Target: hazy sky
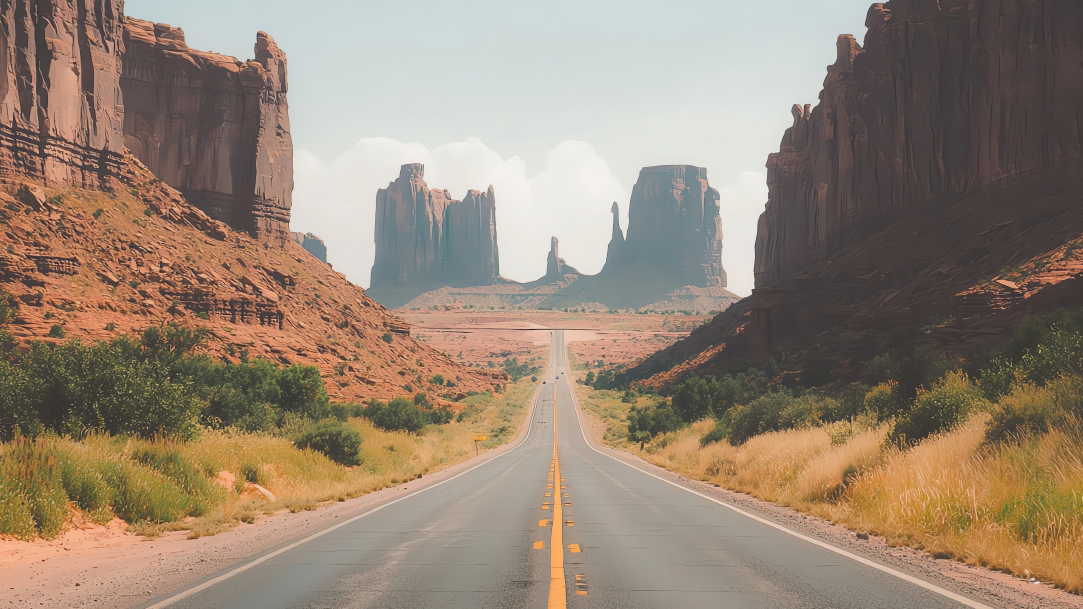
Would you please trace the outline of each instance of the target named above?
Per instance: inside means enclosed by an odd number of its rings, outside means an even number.
[[[289,100],[297,170],[292,230],[310,231],[326,239],[331,263],[359,285],[368,286],[373,250],[375,191],[397,177],[400,163],[425,162],[428,186],[446,188],[458,199],[470,188],[496,187],[502,274],[526,282],[544,274],[550,236],[560,237],[562,258],[586,273],[602,267],[610,232],[610,205],[618,200],[626,220],[628,196],[642,166],[689,163],[707,168],[711,184],[723,193],[724,261],[733,291],[745,296],[751,289],[755,222],[766,200],[764,164],[791,122],[792,104],[815,103],[840,34],[863,36],[868,0],[773,1],[687,0],[466,1],[126,0],[126,15],[182,27],[191,47],[250,59],[257,30],[270,32],[289,57]]]

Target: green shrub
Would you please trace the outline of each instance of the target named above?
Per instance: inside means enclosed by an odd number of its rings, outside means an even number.
[[[62,339],[66,337],[66,333],[62,324],[55,324],[49,329],[48,337]]]
[[[362,437],[358,431],[337,421],[325,421],[312,428],[303,434],[294,442],[299,449],[312,449],[343,465],[351,466],[360,464],[359,452],[362,442]]]
[[[817,425],[825,418],[825,414],[839,408],[839,403],[832,399],[812,394],[796,397],[788,390],[766,394],[744,406],[737,406],[730,411],[729,436],[731,443],[738,445],[743,444],[756,435],[788,429]]]
[[[621,399],[622,403],[635,404],[637,403],[638,397],[635,392],[629,390],[624,392]]]
[[[439,386],[443,386],[445,382],[444,377],[440,374],[436,374],[430,380],[431,384]]]
[[[657,400],[642,408],[632,406],[629,411],[628,420],[629,437],[634,438],[639,431],[648,434],[652,437],[682,428],[683,422],[671,404],[663,400]]]
[[[1055,393],[1052,389],[1039,387],[1030,382],[1016,386],[1009,394],[1001,397],[1000,401],[991,411],[991,419],[987,429],[986,438],[987,442],[1004,442],[1015,441],[1027,436],[1045,434],[1061,417],[1062,412],[1058,407]]]
[[[197,432],[196,420],[202,407],[200,401],[190,393],[188,382],[171,382],[167,371],[157,363],[138,359],[138,347],[126,339],[118,339],[112,342],[89,345],[74,340],[58,345],[41,342],[31,343],[26,351],[12,354],[12,363],[0,362],[0,439],[9,439],[16,435],[35,436],[45,431],[79,435],[89,431],[107,432],[113,434],[131,433],[146,437],[157,434],[188,438]]]
[[[1019,361],[1019,372],[1022,377],[1040,384],[1049,383],[1065,374],[1081,372],[1080,360],[1083,355],[1083,334],[1065,331],[1058,328],[1052,330],[1043,337],[1043,341],[1033,349],[1026,352]]]
[[[706,434],[700,439],[700,446],[705,447],[709,445],[714,444],[726,439],[728,436],[729,431],[727,425],[723,422],[716,422],[716,425]]]
[[[935,434],[950,430],[960,424],[973,412],[986,408],[988,404],[979,388],[972,383],[963,372],[951,372],[929,390],[921,390],[909,412],[899,419],[894,426],[891,437],[895,442],[913,444]]]
[[[427,423],[426,417],[418,406],[411,401],[404,398],[395,398],[389,404],[373,399],[365,409],[363,416],[373,422],[374,425],[388,431],[405,431],[413,433],[421,430]]]
[[[691,423],[708,417],[721,415],[729,409],[741,395],[742,388],[739,382],[732,377],[728,376],[721,381],[715,377],[706,376],[689,378],[679,384],[675,391],[672,401],[674,408],[684,422]]]
[[[896,385],[892,382],[883,383],[869,390],[864,399],[864,407],[867,411],[876,415],[880,421],[885,421],[899,414],[902,401],[899,397],[896,390]]]
[[[393,340],[393,336],[389,333],[384,333],[381,338],[385,343],[392,344],[394,339]]]

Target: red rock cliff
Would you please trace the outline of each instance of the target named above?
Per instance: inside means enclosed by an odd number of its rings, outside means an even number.
[[[125,51],[120,82],[125,101],[124,144],[160,179],[182,192],[187,200],[216,219],[265,242],[283,248],[288,238],[293,180],[293,154],[288,111],[286,57],[270,36],[261,32],[256,36],[255,59],[245,62],[226,56],[193,50],[186,46],[183,30],[130,18],[124,20]]]
[[[399,178],[377,193],[375,244],[376,253],[371,279],[372,296],[390,308],[402,305],[423,292],[445,286],[461,287],[491,285],[499,275],[499,253],[497,243],[495,194],[491,185],[486,192],[470,191],[462,201],[454,200],[446,190],[429,188],[424,180],[424,164],[409,164],[401,166]]]
[[[604,273],[638,262],[647,263],[663,268],[672,273],[677,285],[721,288],[727,286],[727,277],[721,263],[722,236],[719,206],[720,194],[708,184],[706,169],[692,166],[676,165],[643,168],[633,190],[630,202],[627,236],[621,244],[619,221],[616,203],[613,208],[614,218],[613,238]]]
[[[769,200],[759,223],[755,269],[757,287],[789,287],[802,271],[899,220],[956,201],[960,195],[1007,182],[1024,173],[1081,157],[1083,150],[1083,6],[1079,1],[1023,2],[1012,0],[896,0],[870,7],[864,48],[850,36],[839,36],[837,61],[831,66],[817,107],[793,107],[794,125],[786,133],[779,152],[768,159]]]
[[[104,177],[118,172],[123,159],[123,141],[121,129],[123,106],[117,77],[121,59],[121,25],[123,0],[8,0],[0,3],[0,61],[5,77],[0,86],[0,173],[34,176],[52,184],[65,183],[95,188]]]

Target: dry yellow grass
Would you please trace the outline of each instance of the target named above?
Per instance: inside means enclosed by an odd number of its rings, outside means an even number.
[[[476,455],[474,439],[481,434],[490,438],[479,447],[485,451],[513,439],[525,421],[535,386],[528,378],[507,386],[506,395],[476,395],[463,401],[468,405],[461,419],[442,426],[427,426],[421,433],[389,432],[376,428],[367,419],[355,418],[347,422],[361,433],[360,465],[347,468],[312,450],[297,449],[289,439],[267,434],[204,430],[196,440],[174,443],[91,435],[83,441],[53,437],[37,440],[31,453],[39,458],[83,464],[77,474],[82,478],[101,479],[101,471],[113,471],[119,466],[126,474],[112,484],[134,491],[139,510],[115,511],[106,505],[94,520],[108,520],[116,512],[133,521],[131,532],[153,536],[167,531],[188,530],[192,538],[228,530],[240,521],[251,522],[261,513],[272,513],[285,507],[293,512],[317,508],[321,503],[346,500],[420,477],[427,473],[451,466]],[[149,451],[174,455],[197,480],[198,488],[179,483],[139,459]],[[35,523],[48,516],[49,526],[36,528],[51,537],[61,530],[66,509],[61,501],[59,514],[23,514],[16,531],[7,532],[27,539],[35,536]],[[0,467],[0,507],[24,505],[25,500],[10,494],[23,488],[5,485],[5,470]],[[277,499],[269,503],[239,493],[246,479],[269,489]],[[230,472],[240,483],[226,490],[206,480],[217,478],[220,472]],[[0,445],[0,457],[18,450],[20,444]],[[63,496],[59,477],[43,483]],[[13,524],[0,519],[0,524],[12,529]],[[87,504],[71,496],[72,503]],[[196,516],[180,520],[186,513]]]
[[[869,532],[886,538],[893,544],[908,545],[942,556],[1052,582],[1076,593],[1083,592],[1083,435],[1077,428],[1058,430],[1014,444],[983,445],[989,415],[978,414],[954,431],[934,437],[905,452],[885,445],[889,426],[840,423],[823,427],[764,434],[736,448],[724,441],[701,448],[700,440],[715,424],[708,420],[657,439],[643,451],[625,439],[628,404],[621,404],[619,394],[578,387],[583,407],[608,423],[606,441],[675,472],[820,516],[860,532]]]

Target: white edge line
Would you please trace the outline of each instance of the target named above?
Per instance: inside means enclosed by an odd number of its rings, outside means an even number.
[[[733,505],[693,490],[644,470],[595,448],[587,437],[579,411],[579,403],[573,387],[569,386],[569,390],[572,396],[574,409],[586,444],[592,450],[627,466],[641,473],[657,479],[722,506],[739,514],[802,540],[883,572],[974,609],[994,609],[993,607],[983,604],[920,579],[842,549],[827,543],[794,531],[780,524],[747,512]]]
[[[536,411],[541,385],[538,385],[533,397],[533,404],[530,414],[523,424],[527,426],[527,432],[521,441],[509,450],[452,477],[377,507],[357,516],[319,531],[291,544],[231,570],[219,576],[149,606],[144,609],[162,609],[205,590],[300,546],[400,502],[452,481],[513,452],[522,447],[531,436],[534,415]]]

